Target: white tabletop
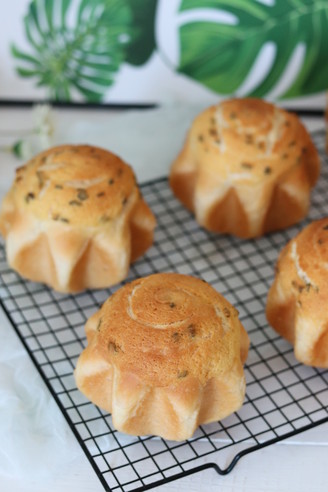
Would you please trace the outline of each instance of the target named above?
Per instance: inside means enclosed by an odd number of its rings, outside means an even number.
[[[212,469],[169,483],[160,488],[164,491],[199,490],[228,492],[237,491],[262,492],[277,491],[284,492],[327,491],[326,469],[328,456],[328,423],[303,434],[296,439],[285,441],[254,452],[242,458],[231,473],[226,476],[220,476]],[[148,127],[153,115],[149,114],[141,116],[136,112],[121,114],[116,112],[89,110],[57,110],[55,142],[83,142],[105,146],[118,153],[129,162],[133,162],[139,182],[167,174],[170,159],[163,160],[161,149],[167,147],[167,136],[160,133],[167,127],[167,122],[174,128],[178,119],[171,107],[163,111],[164,118],[156,127],[157,135],[141,143],[140,136]],[[78,492],[103,491],[102,486],[81,449],[73,445],[70,451],[72,456],[68,457],[63,450],[63,461],[58,457],[56,471],[47,473],[41,478],[35,478],[35,473],[27,473],[23,476],[18,472],[12,476],[0,475],[1,491],[42,492],[46,490],[52,492],[63,491]],[[0,364],[13,353],[15,357],[15,365],[26,364],[31,366],[30,370],[34,371],[32,364],[5,319],[1,317],[0,321],[1,329],[0,334],[10,340],[7,345],[9,353],[3,354],[0,347]],[[30,109],[0,109],[0,139],[2,130],[13,129],[18,132],[30,127]],[[14,168],[20,162],[8,155],[0,154],[0,190],[1,196],[9,186],[12,179]],[[178,108],[182,116],[178,134],[172,135],[170,152],[174,157],[192,115],[197,113],[200,108]],[[142,145],[153,146],[157,136],[158,159],[149,161],[142,157]],[[323,120],[310,118],[306,122],[310,129],[323,128]],[[121,125],[123,116],[126,133],[120,137],[115,129]],[[0,393],[0,419],[5,411],[5,403]],[[38,469],[40,462],[32,459],[29,465],[31,469]],[[206,461],[213,462],[213,456],[209,455]],[[129,133],[134,130],[138,138]]]

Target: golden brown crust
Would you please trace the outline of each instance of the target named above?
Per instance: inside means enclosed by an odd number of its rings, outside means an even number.
[[[86,330],[88,345],[80,357],[75,372],[78,388],[92,401],[112,413],[115,427],[124,432],[140,435],[153,433],[171,439],[184,439],[191,436],[198,424],[222,418],[235,410],[243,403],[245,384],[242,365],[247,356],[249,342],[247,334],[238,319],[238,313],[228,302],[209,285],[196,278],[177,274],[156,274],[135,281],[119,289],[87,323]],[[159,412],[158,423],[154,424],[154,409]],[[122,418],[122,406],[129,409]]]
[[[275,279],[270,289],[268,296],[266,312],[268,320],[275,330],[293,344],[296,358],[306,364],[321,367],[328,367],[328,286],[327,282],[328,264],[328,217],[310,224],[285,246],[280,255],[277,263]]]
[[[190,209],[194,212],[198,222],[207,229],[247,238],[259,236],[267,232],[286,227],[298,221],[306,215],[309,204],[310,191],[316,182],[319,174],[319,157],[308,133],[297,116],[261,100],[253,99],[233,99],[209,108],[199,115],[192,124],[182,151],[171,167],[170,184],[176,196]],[[289,210],[284,209],[286,202],[291,205]],[[229,214],[229,201],[232,208]]]
[[[12,196],[17,208],[25,210],[42,220],[50,220],[85,226],[97,226],[117,217],[129,200],[137,186],[132,169],[117,156],[103,149],[86,145],[63,145],[48,150],[38,155],[16,171],[16,178],[12,190]]]
[[[6,239],[7,256],[10,265],[22,275],[34,281],[43,282],[62,292],[72,292],[90,288],[107,287],[124,279],[127,273],[130,262],[145,252],[152,244],[155,218],[140,194],[132,169],[118,157],[104,149],[88,146],[66,146],[54,147],[40,154],[17,170],[15,182],[3,201],[0,217],[0,231]]]

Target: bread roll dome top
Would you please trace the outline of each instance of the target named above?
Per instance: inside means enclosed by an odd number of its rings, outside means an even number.
[[[310,183],[314,184],[317,178],[319,167],[318,154],[306,130],[296,114],[290,113],[274,105],[259,99],[246,98],[228,100],[209,108],[198,116],[195,122],[194,131],[198,131],[198,146],[208,155],[206,168],[216,174],[218,169],[224,174],[224,167],[227,179],[249,180],[256,181],[265,179],[269,180],[274,179],[288,170],[301,164],[305,165]]]
[[[96,313],[94,343],[105,358],[113,365],[125,371],[133,373],[150,386],[162,387],[177,384],[184,378],[195,377],[203,384],[209,379],[226,371],[240,360],[240,344],[241,328],[237,310],[208,284],[199,279],[172,273],[163,273],[136,280],[130,284],[126,285],[106,301],[100,311]]]
[[[137,199],[138,192],[134,175],[132,169],[117,156],[107,150],[87,145],[63,145],[42,152],[16,171],[16,178],[11,194],[17,207],[29,212],[39,219],[44,220],[58,221],[75,225],[97,226],[110,221],[120,215],[123,209],[128,203],[131,195],[135,194]]]

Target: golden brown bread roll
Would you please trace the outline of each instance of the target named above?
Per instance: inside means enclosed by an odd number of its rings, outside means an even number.
[[[118,290],[86,324],[88,345],[79,358],[75,372],[77,386],[92,402],[112,413],[113,423],[118,430],[133,435],[153,434],[174,440],[190,438],[198,425],[224,418],[242,405],[245,391],[245,382],[242,364],[248,355],[248,337],[238,318],[238,311],[208,284],[199,279],[179,274],[161,273],[133,281]]]
[[[282,250],[277,263],[275,279],[268,295],[266,312],[268,321],[276,331],[294,345],[295,357],[304,364],[328,368],[328,226],[328,218],[324,218],[308,225],[293,239]]]
[[[262,100],[252,99],[233,99],[208,108],[195,119],[187,136],[183,149],[171,167],[170,183],[174,193],[183,204],[194,213],[198,223],[209,230],[232,234],[245,238],[260,236],[268,232],[287,227],[299,221],[306,215],[309,205],[310,192],[317,180],[319,173],[319,157],[308,133],[298,117]]]
[[[103,149],[85,145],[56,147],[40,154],[17,170],[15,182],[3,201],[0,217],[0,231],[6,239],[6,250],[9,264],[23,276],[31,280],[45,283],[61,292],[74,292],[89,288],[107,287],[124,279],[127,273],[130,262],[145,252],[152,244],[155,218],[140,194],[132,169],[117,156]]]

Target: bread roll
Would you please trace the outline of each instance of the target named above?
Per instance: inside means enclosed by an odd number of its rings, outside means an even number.
[[[268,295],[266,312],[268,321],[276,331],[294,345],[295,357],[304,364],[320,367],[328,368],[328,227],[328,217],[320,220],[313,222],[287,244],[281,252],[277,263],[275,279]]]
[[[154,434],[170,440],[183,440],[191,437],[198,425],[224,418],[242,405],[245,392],[245,380],[242,365],[248,355],[248,337],[238,318],[238,311],[208,284],[193,277],[170,273],[160,273],[136,280],[119,289],[86,324],[88,345],[78,360],[75,375],[78,388],[95,404],[112,413],[113,425],[120,431],[134,435]]]
[[[6,239],[6,248],[8,261],[11,267],[30,280],[47,284],[60,292],[74,292],[89,288],[107,287],[124,279],[127,274],[130,262],[145,252],[152,245],[155,218],[140,194],[132,169],[117,156],[103,149],[85,145],[56,147],[38,155],[24,166],[17,169],[15,182],[3,201],[0,216],[0,231]]]
[[[261,100],[253,99],[233,99],[208,108],[195,119],[187,136],[183,149],[171,167],[170,183],[174,193],[181,202],[195,214],[196,219],[200,225],[212,231],[231,234],[244,238],[250,238],[263,235],[267,232],[285,228],[299,221],[307,214],[311,189],[316,182],[319,174],[319,161],[318,154],[307,131],[297,116]]]

